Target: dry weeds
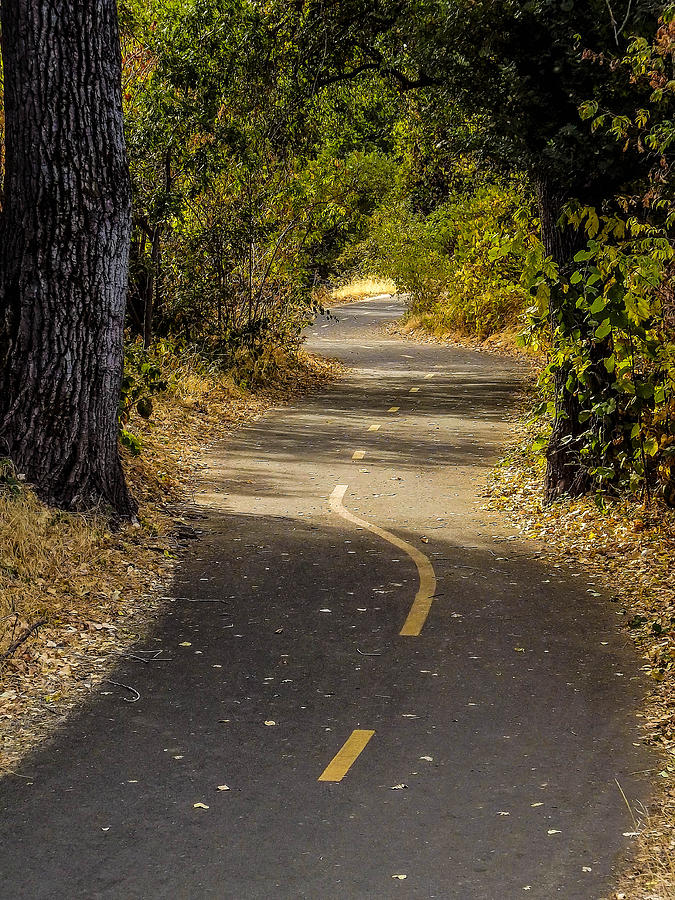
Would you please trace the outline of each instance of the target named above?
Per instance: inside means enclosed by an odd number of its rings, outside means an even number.
[[[330,291],[328,302],[332,305],[360,300],[384,294],[396,294],[396,285],[392,280],[372,277],[356,278],[345,284]]]
[[[177,546],[171,532],[180,521],[180,502],[190,494],[204,448],[262,414],[266,409],[307,391],[330,378],[340,366],[302,353],[297,362],[277,372],[274,385],[251,393],[238,389],[229,377],[185,367],[172,392],[157,399],[151,420],[133,419],[127,426],[142,438],[143,450],[137,458],[124,453],[124,463],[132,490],[139,501],[141,526],[111,531],[103,516],[66,514],[46,507],[27,489],[0,492],[0,772],[13,772],[19,760],[50,732],[110,671],[121,654],[130,650],[157,617],[172,571]]]
[[[484,338],[480,338],[461,332],[448,330],[440,326],[431,329],[423,324],[422,317],[411,314],[400,320],[386,327],[388,331],[419,343],[436,343],[449,346],[458,346],[484,352],[500,353],[521,358],[533,358],[537,355],[530,348],[520,346],[518,340],[522,329],[517,326],[509,326]]]

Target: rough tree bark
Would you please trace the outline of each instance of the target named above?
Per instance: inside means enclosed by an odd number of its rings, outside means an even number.
[[[547,450],[547,467],[544,486],[545,503],[550,503],[563,496],[579,496],[589,489],[588,475],[581,462],[577,438],[584,429],[579,420],[580,408],[576,395],[566,388],[569,372],[561,367],[555,374],[554,380],[555,398],[555,415],[552,433]],[[558,264],[562,279],[568,278],[575,253],[585,244],[584,233],[571,227],[561,228],[559,222],[565,203],[570,199],[571,194],[543,177],[537,184],[537,195],[541,227],[541,236],[545,251]],[[552,298],[551,316],[555,318],[560,311],[554,307]]]
[[[130,238],[131,198],[121,108],[121,61],[115,0],[82,0],[76,3],[54,3],[47,0],[1,0],[2,52],[5,81],[6,157],[3,210],[0,220],[0,454],[7,454],[43,499],[62,508],[83,509],[102,504],[112,507],[119,517],[131,518],[137,509],[127,490],[118,452],[118,407],[122,373],[124,311]]]

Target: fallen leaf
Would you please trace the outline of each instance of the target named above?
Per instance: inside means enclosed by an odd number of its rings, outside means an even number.
[[[209,806],[201,802],[198,802],[193,804],[193,808],[197,809],[201,809],[208,810]]]
[[[230,789],[228,785],[224,784],[222,785],[217,786],[217,790],[220,791],[229,791]]]
[[[272,720],[266,720],[264,723],[265,726],[274,726],[277,724],[276,721]]]
[[[403,783],[401,783],[391,787],[391,790],[400,790],[407,789],[407,785]]]
[[[420,760],[430,761],[433,761],[433,757],[429,756],[422,756],[421,755]]]
[[[562,832],[559,830],[553,829],[549,829],[547,833],[548,833],[548,835],[560,834]]]
[[[191,642],[181,642],[179,645],[179,646],[184,647],[189,647],[192,645]]]
[[[405,880],[408,876],[404,874],[395,874],[390,877],[400,880]]]

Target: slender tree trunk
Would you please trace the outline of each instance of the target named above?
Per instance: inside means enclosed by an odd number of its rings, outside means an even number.
[[[144,227],[137,224],[132,227],[132,235],[130,251],[129,277],[126,304],[127,324],[134,333],[143,336],[145,299],[149,275],[145,264],[147,235]]]
[[[127,490],[118,452],[118,408],[122,371],[124,311],[130,237],[130,187],[121,113],[121,63],[115,0],[82,0],[72,3],[43,0],[2,0],[1,12],[6,124],[6,165],[3,212],[0,221],[0,453],[7,453],[44,500],[65,508],[78,509],[107,504],[121,517],[132,517],[137,509]]]
[[[558,264],[563,278],[569,277],[574,255],[586,245],[584,233],[573,227],[561,227],[560,220],[564,207],[573,198],[570,191],[546,179],[540,178],[537,183],[537,198],[541,229],[541,237],[546,253]]]
[[[156,298],[159,292],[158,283],[160,264],[160,246],[161,232],[159,224],[155,226],[152,232],[151,251],[151,273],[148,278],[146,286],[144,314],[143,340],[145,349],[149,349],[153,336],[153,320],[156,303]]]

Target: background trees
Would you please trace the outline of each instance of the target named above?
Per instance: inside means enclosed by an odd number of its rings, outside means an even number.
[[[228,359],[244,351],[257,356],[275,344],[295,345],[315,306],[311,288],[326,271],[367,208],[384,162],[376,160],[364,132],[379,128],[368,121],[386,101],[383,86],[361,85],[352,93],[321,94],[298,79],[298,48],[293,39],[293,23],[279,10],[263,11],[257,4],[213,1],[175,4],[126,4],[124,20],[126,119],[135,202],[129,313],[131,329],[141,333],[147,346],[154,333],[187,341],[198,340]]]
[[[299,345],[301,330],[318,308],[319,287],[356,269],[377,267],[408,291],[419,322],[484,334],[504,323],[517,327],[529,305],[529,334],[550,351],[545,387],[550,393],[547,499],[596,487],[607,491],[625,483],[650,492],[660,480],[670,485],[672,421],[672,156],[672,9],[657,0],[617,7],[602,0],[412,0],[267,2],[252,0],[125,0],[120,4],[123,96],[134,200],[126,320],[129,365],[122,407],[126,419],[132,396],[142,414],[151,414],[146,395],[163,388],[164,378],[142,355],[159,339],[166,354],[198,349],[248,383],[269,373]],[[18,448],[26,436],[5,447],[32,479],[81,482],[83,494],[44,488],[44,497],[76,505],[97,495],[73,460],[62,467],[36,446],[40,470]],[[21,191],[8,156],[5,220],[6,252],[18,237],[16,210]],[[20,315],[12,311],[11,265],[7,267],[5,361],[18,352]],[[95,217],[96,202],[83,174],[85,189],[68,199],[69,207]],[[55,399],[51,406],[81,431],[84,413]],[[61,190],[59,178],[75,185],[66,152],[64,174],[52,174],[49,191]],[[131,508],[117,488],[103,495],[121,509]],[[117,215],[126,216],[126,188],[119,182]],[[6,38],[5,67],[21,66]],[[110,438],[105,452],[90,442],[84,457],[114,452]],[[44,410],[36,394],[24,401],[24,410]],[[106,381],[105,393],[115,396],[118,374]],[[119,336],[119,306],[115,306],[113,331]],[[64,222],[62,203],[51,232]],[[7,84],[8,129],[13,97]],[[16,428],[6,407],[6,430]]]
[[[672,125],[672,7],[660,2],[617,5],[604,2],[449,0],[402,4],[382,1],[358,16],[353,2],[335,4],[327,11],[319,4],[307,4],[309,19],[329,18],[328,34],[339,35],[341,51],[330,59],[327,81],[352,80],[359,71],[374,69],[401,89],[418,124],[414,150],[425,161],[426,177],[408,185],[407,204],[412,214],[409,235],[418,245],[430,237],[436,258],[424,285],[437,293],[446,311],[454,302],[466,310],[472,305],[448,283],[450,271],[476,272],[475,260],[460,262],[465,244],[447,236],[443,193],[471,211],[475,186],[458,183],[458,159],[463,153],[475,163],[478,180],[521,174],[537,202],[537,216],[530,221],[540,246],[530,245],[522,260],[523,285],[535,290],[540,336],[548,331],[552,339],[548,379],[553,427],[548,439],[547,499],[638,480],[648,493],[658,468],[669,470],[672,400],[670,350],[672,334],[663,304],[672,293],[672,225],[665,211],[663,185],[671,183]],[[493,264],[529,246],[519,238],[490,251]],[[623,264],[617,262],[618,243],[630,232],[632,243]],[[598,250],[610,264],[603,270],[576,265],[597,258]],[[498,286],[498,266],[482,272],[483,285]],[[506,240],[514,225],[503,219],[494,223]],[[648,433],[647,421],[664,423],[660,438]],[[621,379],[615,378],[616,349],[624,361]],[[420,231],[419,215],[429,216],[429,232]],[[654,203],[655,181],[660,184],[661,207]],[[623,196],[638,198],[629,214]],[[419,273],[408,280],[419,293]],[[587,123],[601,109],[592,130]],[[307,38],[307,54],[316,44]],[[606,303],[609,314],[597,318]]]

